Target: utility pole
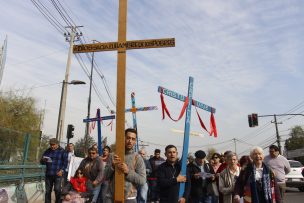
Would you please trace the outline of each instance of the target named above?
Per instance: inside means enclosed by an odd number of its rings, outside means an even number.
[[[90,113],[91,99],[92,83],[93,72],[94,62],[94,53],[96,52],[93,52],[92,55],[91,66],[90,83],[89,91],[88,106],[87,119],[91,118],[90,117]],[[84,150],[86,155],[86,152],[88,148],[88,144],[89,128],[89,122],[86,123],[85,138],[85,148]],[[95,41],[96,40],[93,40],[93,44]]]
[[[277,121],[277,116],[304,116],[304,114],[281,114],[265,115],[260,115],[256,114],[256,117],[272,117],[273,115],[274,119],[275,120],[270,122],[275,124],[276,131],[276,135],[277,143],[279,150],[280,154],[282,154],[281,145],[281,141],[278,129],[278,125],[276,124],[282,124],[281,122],[279,123]],[[258,125],[254,125],[253,127],[257,126]],[[249,125],[251,128],[250,124],[249,122]]]
[[[1,84],[2,79],[5,66],[6,59],[7,49],[7,35],[4,42],[4,43],[2,47],[0,47],[0,86]]]
[[[280,154],[282,154],[281,145],[281,141],[278,129],[278,125],[277,121],[276,114],[272,115],[274,116],[274,122],[271,122],[275,124],[276,132],[277,143],[279,150]]]
[[[72,53],[73,53],[73,49],[74,41],[80,40],[79,39],[79,37],[82,36],[82,33],[77,33],[76,30],[79,27],[83,27],[81,26],[70,26],[66,27],[71,29],[71,33],[66,34],[65,32],[64,35],[66,37],[66,41],[69,41],[69,50],[67,62],[65,75],[65,79],[63,81],[61,96],[61,98],[59,112],[57,127],[56,137],[59,141],[59,143],[62,139],[63,135],[63,131],[65,115],[66,104],[67,92],[67,87],[69,79],[70,70]]]
[[[233,138],[234,144],[234,152],[237,153],[236,144],[236,138]]]

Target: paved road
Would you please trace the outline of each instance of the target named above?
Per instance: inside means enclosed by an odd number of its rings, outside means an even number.
[[[304,201],[304,192],[300,192],[297,188],[288,188],[286,194],[286,203],[303,203]]]

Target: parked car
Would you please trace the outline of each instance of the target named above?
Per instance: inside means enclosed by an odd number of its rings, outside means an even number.
[[[289,187],[294,187],[298,188],[301,192],[304,192],[304,178],[302,174],[303,169],[304,171],[304,166],[298,161],[292,160],[288,160],[290,164],[291,168],[290,174],[289,172],[285,177],[286,179],[286,186]]]

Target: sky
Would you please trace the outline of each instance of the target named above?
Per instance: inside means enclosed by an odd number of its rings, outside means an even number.
[[[227,150],[236,150],[239,155],[248,154],[253,145],[265,148],[276,141],[275,128],[272,117],[259,117],[259,126],[250,129],[248,125],[248,114],[268,115],[288,113],[304,113],[304,97],[301,92],[303,86],[304,24],[303,1],[292,0],[270,1],[241,0],[231,1],[207,0],[203,1],[197,0],[186,1],[178,0],[128,0],[127,40],[133,40],[167,38],[175,38],[175,48],[127,50],[126,78],[126,109],[131,107],[131,93],[135,91],[136,107],[159,106],[157,111],[137,112],[137,120],[139,137],[150,155],[156,147],[163,151],[166,145],[175,144],[181,154],[183,142],[183,132],[185,115],[179,122],[174,122],[167,117],[162,121],[160,94],[156,91],[159,85],[186,96],[190,76],[194,77],[193,98],[216,109],[215,117],[218,133],[218,138],[211,136],[201,128],[194,107],[192,110],[190,130],[203,136],[190,136],[190,145],[189,152],[214,148],[219,152]],[[118,0],[86,0],[38,1],[40,8],[46,8],[49,16],[53,16],[58,26],[52,25],[35,6],[36,0],[11,1],[0,0],[0,45],[8,36],[7,55],[3,78],[0,88],[2,94],[12,90],[19,94],[32,96],[37,100],[37,109],[45,111],[42,128],[44,134],[55,138],[62,83],[64,78],[67,62],[69,43],[65,41],[64,33],[70,30],[64,27],[71,24],[83,27],[78,30],[82,32],[82,40],[74,43],[90,43],[94,40],[101,42],[115,42],[118,37]],[[75,137],[72,142],[83,137],[85,132],[85,125],[82,121],[87,115],[89,88],[89,80],[80,63],[89,71],[91,63],[86,54],[72,55],[72,60],[69,80],[78,80],[85,81],[86,85],[68,85],[67,106],[65,115],[65,126],[72,123],[75,127]],[[101,109],[101,114],[105,116],[110,114],[106,108],[116,110],[105,89],[105,83],[115,103],[116,97],[117,51],[95,53],[96,69],[92,76],[99,93],[92,92],[91,116],[95,116],[97,107]],[[282,140],[287,139],[291,128],[297,125],[303,126],[303,116],[278,116],[278,128]],[[184,103],[165,96],[165,101],[173,118],[177,118]],[[107,137],[109,145],[115,142],[115,120],[112,131],[107,124],[111,121],[104,121],[102,128],[102,136]],[[198,111],[208,129],[210,129],[210,113],[200,109]],[[65,16],[69,16],[66,23],[51,2],[55,2]],[[132,113],[126,113],[127,127],[132,127]],[[97,141],[96,128],[91,135]]]

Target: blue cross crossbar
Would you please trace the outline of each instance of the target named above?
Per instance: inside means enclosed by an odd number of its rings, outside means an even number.
[[[89,118],[83,119],[83,121],[84,123],[97,121],[100,120],[106,120],[115,119],[115,115],[112,115],[108,116],[100,117],[99,119],[97,118]]]
[[[137,111],[135,112],[140,111],[145,111],[154,110],[158,110],[158,107],[156,106],[147,106],[149,107],[144,107],[130,108],[125,110],[126,114],[128,112],[130,112]]]
[[[98,152],[100,156],[102,153],[102,146],[101,141],[102,143],[101,127],[101,122],[102,120],[106,120],[115,119],[115,115],[106,116],[102,117],[100,115],[100,109],[97,109],[97,114],[96,118],[89,118],[83,119],[83,123],[84,121],[85,123],[97,121],[98,139]]]
[[[185,101],[186,97],[186,96],[180,94],[173,91],[160,86],[158,88],[158,92],[179,100],[181,101]],[[209,112],[214,113],[216,112],[216,109],[207,105],[197,101],[193,99],[192,98],[193,105],[199,108]]]

